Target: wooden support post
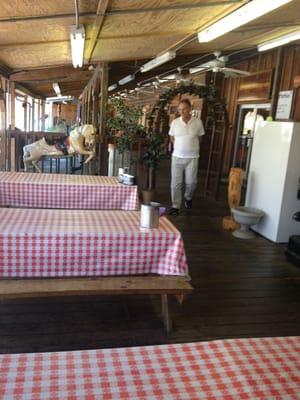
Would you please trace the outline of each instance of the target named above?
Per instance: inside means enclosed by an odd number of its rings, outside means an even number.
[[[40,131],[41,129],[41,100],[39,99],[37,99],[38,108],[37,125],[37,131]]]
[[[82,104],[79,100],[77,103],[76,114],[76,123],[79,123],[79,121],[82,121],[81,112],[82,108]]]
[[[6,95],[5,97],[6,89],[6,82],[5,78],[1,77],[0,80],[1,87],[0,108],[0,128],[1,126],[0,133],[0,170],[3,171],[6,169]]]
[[[30,128],[27,123],[28,107],[27,100],[27,96],[24,96],[24,106],[25,104],[24,109],[24,130],[25,132],[30,131]]]
[[[283,59],[284,61],[283,52],[283,48],[279,47],[277,51],[277,59],[275,72],[272,91],[271,102],[270,114],[272,117],[274,121],[275,119],[279,93],[281,80],[283,65]]]
[[[8,169],[11,171],[15,171],[15,138],[9,136],[8,141]],[[11,81],[10,86],[10,125],[11,129],[15,129],[15,83]]]
[[[45,101],[43,100],[41,100],[41,107],[42,113],[41,111],[42,115],[41,126],[41,130],[44,131],[45,129]],[[51,118],[50,114],[48,117],[49,118]]]
[[[31,116],[31,131],[34,131],[35,129],[34,130],[35,114],[35,107],[36,101],[33,97],[32,101]]]
[[[85,90],[83,97],[83,114],[82,119],[83,117],[83,124],[86,124],[87,122],[87,95],[86,91]]]
[[[15,84],[14,82],[10,82],[10,125],[11,129],[14,129],[15,127]]]
[[[90,101],[91,93],[91,89],[90,87],[87,91],[86,96],[86,123],[89,124],[90,122]]]
[[[163,294],[161,295],[162,307],[162,312],[163,320],[166,332],[169,334],[170,333],[172,329],[172,325],[171,316],[169,311],[168,302],[168,296],[167,294]]]
[[[108,163],[108,153],[107,144],[105,139],[106,135],[106,125],[108,93],[108,67],[107,63],[101,63],[101,73],[100,77],[101,83],[100,81],[101,88],[100,111],[99,131],[100,137],[100,175],[107,175]]]

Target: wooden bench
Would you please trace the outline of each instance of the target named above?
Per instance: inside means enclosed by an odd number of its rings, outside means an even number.
[[[185,277],[179,276],[134,276],[132,277],[111,277],[89,278],[51,278],[39,279],[0,279],[0,299],[19,298],[45,297],[56,296],[93,295],[116,295],[157,294],[161,295],[163,320],[166,331],[170,333],[172,328],[171,317],[168,305],[168,295],[175,295],[181,304],[184,296],[194,290]]]

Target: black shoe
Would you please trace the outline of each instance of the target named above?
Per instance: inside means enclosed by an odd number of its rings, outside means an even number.
[[[185,199],[185,208],[187,209],[191,209],[192,207],[192,200],[189,200]]]
[[[176,208],[173,207],[169,209],[168,214],[169,215],[173,216],[177,216],[179,214],[179,210],[180,209]]]

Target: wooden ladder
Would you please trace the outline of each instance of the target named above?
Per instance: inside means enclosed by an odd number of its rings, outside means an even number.
[[[225,138],[227,127],[226,111],[222,104],[218,104],[213,107],[209,105],[206,121],[207,121],[205,129],[211,138],[210,142],[208,162],[205,181],[204,190],[205,196],[217,199],[222,171],[222,166],[225,143]]]

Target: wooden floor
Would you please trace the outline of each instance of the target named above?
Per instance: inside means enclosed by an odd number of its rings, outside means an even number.
[[[8,300],[0,302],[0,353],[6,353],[65,350],[144,345],[207,340],[223,338],[300,335],[300,269],[288,263],[284,257],[285,246],[274,244],[260,237],[250,241],[240,241],[221,229],[221,217],[228,213],[225,203],[205,200],[198,193],[196,197],[193,209],[189,214],[183,211],[181,216],[171,218],[183,234],[194,291],[181,306],[173,299],[170,303],[173,319],[174,329],[170,336],[165,334],[160,317],[160,300],[158,296],[66,298],[15,300]],[[159,197],[162,202],[168,202],[168,163],[166,160],[159,175],[158,187]]]

